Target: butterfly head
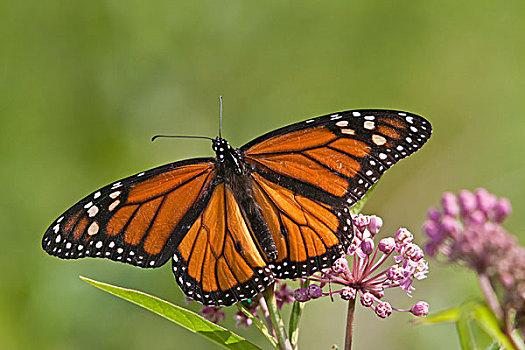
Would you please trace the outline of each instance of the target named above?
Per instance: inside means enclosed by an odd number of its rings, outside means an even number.
[[[213,140],[213,144],[212,148],[216,154],[217,159],[221,162],[224,162],[228,153],[231,153],[233,150],[229,144],[227,140],[217,137],[217,138]]]
[[[218,137],[213,140],[213,145],[212,147],[216,154],[216,157],[219,163],[225,163],[228,167],[232,167],[235,173],[242,174],[242,167],[239,156],[235,150],[229,145],[228,141],[220,137]]]

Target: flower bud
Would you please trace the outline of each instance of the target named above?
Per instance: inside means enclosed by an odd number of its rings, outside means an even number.
[[[372,239],[370,238],[365,238],[361,243],[360,247],[364,254],[368,255],[372,254],[372,253],[374,249],[374,243]]]
[[[437,221],[440,219],[441,215],[440,211],[435,207],[430,207],[427,212],[427,215],[429,219],[433,221]]]
[[[311,284],[313,285],[308,286],[307,291],[309,298],[314,299],[318,298],[322,296],[322,290],[320,286],[315,284]]]
[[[423,301],[420,301],[411,307],[410,312],[416,316],[420,317],[423,316],[427,316],[429,312],[429,304]]]
[[[493,208],[495,205],[497,201],[496,195],[489,193],[486,189],[482,188],[478,188],[475,193],[477,202],[478,209],[479,209],[487,215]]]
[[[456,196],[453,193],[449,192],[445,192],[442,197],[442,203],[443,209],[445,214],[452,216],[457,216],[459,213],[459,208]]]
[[[342,299],[346,300],[350,300],[355,298],[356,294],[356,290],[353,288],[346,286],[342,288],[341,291],[340,295]]]
[[[477,202],[476,197],[473,193],[467,190],[461,190],[458,196],[461,209],[463,213],[469,213],[475,210],[477,206]]]
[[[499,223],[501,223],[504,219],[510,215],[512,211],[512,207],[509,199],[507,198],[500,198],[494,207],[494,220]]]
[[[374,236],[380,231],[380,230],[383,224],[383,220],[380,217],[373,215],[369,217],[369,226],[368,224],[369,231],[373,237]]]
[[[384,318],[388,317],[392,313],[392,309],[391,305],[387,302],[382,302],[380,301],[376,307],[375,311],[378,316],[382,318]]]
[[[385,254],[389,254],[390,253],[394,250],[395,246],[395,242],[394,238],[390,237],[389,237],[381,239],[378,245],[378,249]]]
[[[426,220],[428,221],[425,221],[422,228],[425,233],[430,239],[437,240],[441,240],[443,236],[443,234],[440,226],[436,221],[430,220]]]
[[[441,224],[441,228],[454,239],[458,238],[458,236],[461,231],[461,226],[460,222],[453,217],[447,215],[443,217]]]
[[[372,306],[374,299],[373,295],[371,293],[367,292],[365,292],[360,298],[361,304],[366,307],[368,307]]]
[[[294,291],[294,297],[296,301],[301,302],[305,302],[309,300],[310,300],[307,289],[303,288],[299,288]]]

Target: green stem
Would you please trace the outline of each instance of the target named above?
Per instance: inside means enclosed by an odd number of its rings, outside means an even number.
[[[261,332],[268,340],[272,345],[275,348],[277,348],[277,342],[273,336],[270,333],[268,329],[260,319],[256,317],[245,307],[240,303],[237,303],[236,305],[238,309],[246,315]]]
[[[351,350],[352,339],[353,335],[353,324],[354,320],[355,306],[356,298],[348,300],[347,322],[346,329],[345,346],[345,350]]]
[[[517,333],[513,328],[513,320],[512,313],[510,309],[506,309],[504,315],[504,328],[503,330],[509,340],[515,348],[516,349],[520,350],[524,348],[523,341],[518,340]]]
[[[299,323],[304,307],[306,303],[295,301],[293,304],[289,324],[289,338],[292,346],[295,350],[297,348],[299,329]],[[301,288],[307,288],[311,282],[309,280],[305,280],[305,282],[301,284]]]
[[[271,284],[263,293],[264,299],[265,299],[273,326],[277,336],[278,344],[280,350],[293,350],[289,340],[286,336],[286,333],[283,320],[282,320],[277,304],[274,292],[274,284]]]

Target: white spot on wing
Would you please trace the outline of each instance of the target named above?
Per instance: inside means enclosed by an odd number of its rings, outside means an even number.
[[[364,128],[369,129],[367,130],[372,130],[376,127],[375,126],[374,122],[370,121],[365,121],[364,124]]]
[[[372,135],[372,140],[376,145],[380,146],[385,144],[386,143],[386,139],[382,136],[375,134]]]
[[[87,232],[89,236],[90,235],[94,235],[97,234],[99,230],[99,226],[97,222],[95,220],[89,227]]]
[[[87,212],[89,217],[93,217],[97,214],[99,210],[97,206],[91,206],[88,210]]]
[[[117,200],[112,203],[110,205],[108,209],[110,210],[108,211],[113,211],[115,208],[116,207],[119,205],[120,201],[121,200]]]
[[[114,191],[116,192],[112,192],[109,196],[110,198],[114,199],[118,197],[121,193],[121,191]]]

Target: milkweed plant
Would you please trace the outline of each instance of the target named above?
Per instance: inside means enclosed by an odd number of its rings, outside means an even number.
[[[511,213],[511,205],[508,199],[495,196],[484,189],[479,189],[474,192],[463,190],[458,195],[448,192],[443,194],[441,208],[431,207],[422,230],[428,239],[423,247],[415,243],[413,233],[403,227],[391,234],[384,234],[381,230],[384,221],[376,215],[363,215],[357,213],[362,207],[366,197],[353,208],[354,237],[345,255],[335,261],[332,267],[321,271],[309,277],[294,281],[279,280],[255,298],[237,304],[232,315],[237,328],[256,327],[265,337],[273,349],[298,350],[300,320],[304,309],[311,303],[327,298],[336,303],[346,304],[347,319],[344,349],[351,350],[355,309],[361,306],[382,319],[388,318],[393,312],[412,314],[407,326],[428,325],[445,322],[455,323],[461,349],[478,349],[483,346],[489,349],[525,349],[523,338],[525,334],[525,247],[519,245],[516,238],[503,228],[502,223]],[[258,346],[220,325],[227,318],[225,308],[202,305],[199,314],[142,292],[118,287],[81,277],[85,281],[103,290],[154,312],[167,319],[228,349],[261,349]],[[415,299],[414,284],[426,278],[429,270],[428,257],[440,264],[454,264],[472,270],[478,278],[484,300],[466,301],[461,305],[430,315],[428,301]],[[401,289],[409,297],[404,305],[394,305],[387,299],[390,289]],[[485,332],[490,344],[480,344],[476,332]],[[286,318],[281,315],[285,304],[292,304],[290,313]],[[186,299],[187,305],[193,302]]]

